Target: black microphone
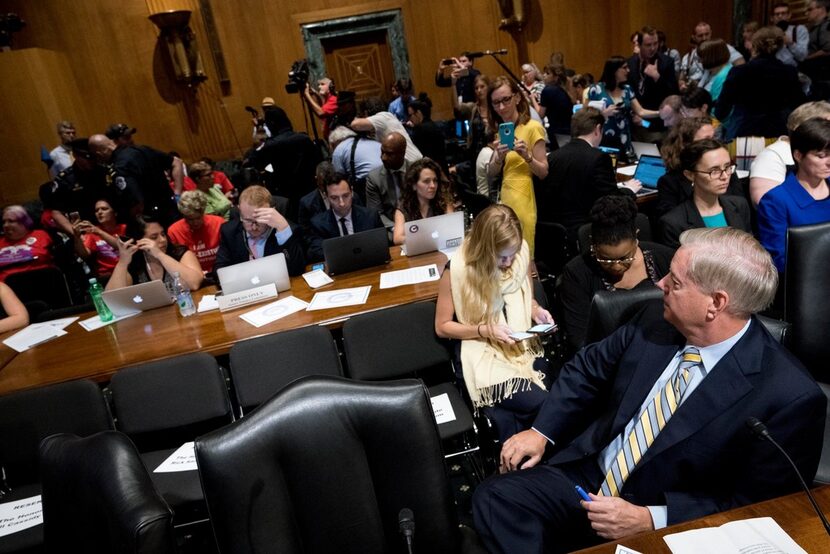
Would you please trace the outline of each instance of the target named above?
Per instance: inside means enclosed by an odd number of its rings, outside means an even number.
[[[505,49],[496,50],[476,51],[467,53],[467,58],[472,60],[478,58],[488,55],[506,55],[508,51]]]
[[[409,554],[412,554],[413,550],[413,541],[415,529],[414,515],[411,509],[407,508],[402,508],[399,512],[398,518],[399,522],[399,532],[405,537]]]
[[[815,500],[810,490],[807,486],[797,467],[787,453],[773,438],[766,427],[761,421],[754,417],[750,417],[745,421],[746,426],[760,439],[769,441],[772,444],[782,453],[792,467],[798,478],[803,489],[807,494],[808,498],[823,524],[826,532],[830,535],[830,525]]]

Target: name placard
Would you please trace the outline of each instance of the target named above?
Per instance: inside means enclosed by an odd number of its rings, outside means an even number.
[[[278,294],[274,283],[269,283],[262,286],[226,295],[217,295],[216,299],[218,303],[220,311],[223,312],[267,300],[277,298]]]

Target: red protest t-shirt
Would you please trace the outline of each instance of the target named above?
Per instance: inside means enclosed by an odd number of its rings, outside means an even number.
[[[119,257],[118,250],[106,242],[101,236],[94,233],[88,233],[83,236],[83,243],[90,252],[95,265],[94,270],[97,276],[107,276],[111,275],[118,261]],[[122,236],[126,234],[126,224],[118,224],[115,230],[115,236]]]
[[[0,237],[0,281],[4,281],[10,274],[52,266],[51,237],[43,230],[34,230],[18,241],[10,242],[4,237]]]
[[[223,217],[209,214],[204,216],[204,224],[198,231],[194,232],[184,219],[177,221],[168,228],[168,237],[171,242],[183,245],[195,253],[204,272],[212,271],[215,262],[220,240],[220,227],[225,221]]]

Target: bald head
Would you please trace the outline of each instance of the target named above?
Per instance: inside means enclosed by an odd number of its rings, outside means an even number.
[[[110,160],[112,153],[116,148],[117,146],[115,142],[103,134],[97,134],[91,136],[89,139],[89,150],[102,162],[107,162]]]
[[[407,144],[406,139],[399,132],[390,132],[383,140],[381,144],[381,155],[382,161],[385,167],[390,170],[398,170],[403,166]]]

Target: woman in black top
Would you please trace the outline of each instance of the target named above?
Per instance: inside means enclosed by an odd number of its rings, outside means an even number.
[[[446,171],[446,152],[444,135],[431,118],[431,111],[432,103],[427,94],[422,92],[417,99],[408,103],[407,108],[408,119],[407,124],[412,130],[411,135],[413,142],[424,156],[437,162]]]
[[[589,253],[576,257],[565,266],[559,291],[563,308],[562,321],[569,345],[576,350],[583,346],[592,298],[597,291],[604,290],[610,291],[654,286],[669,270],[674,250],[659,244],[638,241],[636,223],[637,208],[634,199],[628,196],[603,196],[596,201],[591,211],[591,248]]]

